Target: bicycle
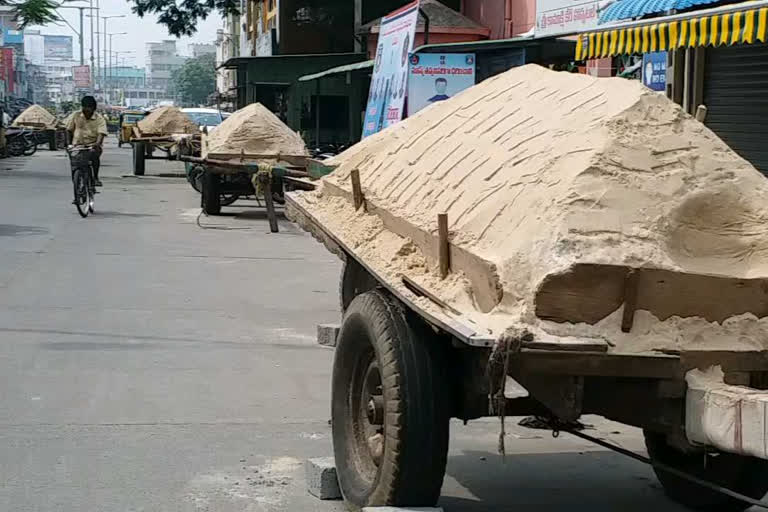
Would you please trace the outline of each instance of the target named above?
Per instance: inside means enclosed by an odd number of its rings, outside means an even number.
[[[93,145],[77,145],[68,147],[68,151],[74,189],[74,203],[81,217],[86,218],[89,214],[94,212],[94,197],[96,192],[92,166],[92,157]]]

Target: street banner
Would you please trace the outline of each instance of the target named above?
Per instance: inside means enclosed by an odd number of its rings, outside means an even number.
[[[598,24],[598,14],[599,0],[536,0],[536,19],[535,34],[536,38],[578,32],[596,28]]]
[[[408,116],[412,115],[422,109],[431,104],[445,100],[475,84],[475,54],[412,54],[409,59],[410,63],[408,83]]]
[[[403,115],[407,84],[408,66],[408,57],[413,48],[419,11],[419,1],[417,0],[382,18],[379,30],[379,35],[374,67],[366,110],[362,137],[364,138],[400,121]]]
[[[77,66],[73,67],[73,76],[75,87],[83,89],[86,88],[90,88],[91,84],[90,66],[87,65],[83,66]]]
[[[666,51],[643,54],[642,73],[642,82],[649,88],[656,91],[666,91],[667,55]]]

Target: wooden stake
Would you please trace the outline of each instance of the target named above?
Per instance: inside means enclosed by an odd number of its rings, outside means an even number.
[[[447,213],[440,213],[437,218],[438,226],[439,259],[439,265],[441,278],[446,278],[450,270],[450,255],[448,221]]]
[[[272,194],[272,190],[271,175],[267,173],[263,173],[259,175],[259,179],[261,180],[262,188],[264,195],[268,219],[270,227],[270,232],[275,233],[279,232]]]
[[[695,117],[698,121],[703,123],[705,120],[708,111],[706,106],[702,104],[698,106],[696,112]]]
[[[622,316],[621,330],[626,333],[631,331],[633,325],[637,302],[637,298],[639,274],[636,270],[631,269],[625,278],[624,301],[623,318]]]
[[[364,198],[361,187],[360,177],[358,169],[353,169],[350,174],[352,189],[353,199],[355,210],[359,210],[363,204]]]

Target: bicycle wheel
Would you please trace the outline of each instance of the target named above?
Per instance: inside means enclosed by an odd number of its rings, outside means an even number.
[[[82,170],[79,169],[75,171],[74,178],[75,199],[77,211],[81,217],[85,218],[89,215],[92,206],[91,203],[90,194],[86,177]]]
[[[25,139],[25,148],[23,154],[25,156],[31,156],[36,152],[37,148],[37,143],[32,136]]]

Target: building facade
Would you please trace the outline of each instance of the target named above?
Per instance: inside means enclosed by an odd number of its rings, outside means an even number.
[[[165,40],[160,42],[152,42],[146,43],[146,76],[147,84],[154,88],[165,89],[169,87],[171,78],[173,71],[179,68],[183,65],[185,59],[177,54],[176,40]]]
[[[216,53],[216,44],[214,43],[209,44],[205,43],[193,43],[188,46],[189,53],[192,58],[196,58],[205,55],[210,55]]]

